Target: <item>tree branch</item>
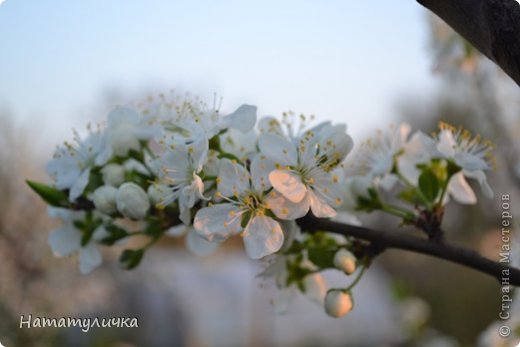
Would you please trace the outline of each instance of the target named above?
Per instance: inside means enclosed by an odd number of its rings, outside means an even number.
[[[515,0],[416,0],[441,18],[482,53],[502,68],[516,83],[520,85],[520,4]]]
[[[484,257],[472,250],[443,243],[433,242],[430,240],[410,236],[400,233],[393,233],[382,231],[374,230],[362,227],[343,224],[326,219],[321,219],[308,215],[300,220],[299,223],[305,230],[312,231],[320,230],[357,238],[369,241],[379,249],[384,249],[391,248],[405,250],[428,255],[456,263],[495,277],[500,283],[509,284],[515,286],[520,286],[520,269],[511,267],[504,263],[496,262]]]

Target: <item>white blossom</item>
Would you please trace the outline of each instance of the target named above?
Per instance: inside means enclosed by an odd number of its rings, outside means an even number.
[[[400,173],[412,184],[416,185],[421,171],[417,168],[417,164],[428,164],[432,159],[450,160],[462,169],[453,175],[448,183],[444,204],[450,196],[461,204],[474,204],[478,201],[476,195],[466,179],[476,179],[480,184],[484,193],[488,197],[492,197],[493,193],[487,181],[484,171],[491,169],[491,146],[487,143],[481,143],[478,137],[472,138],[468,131],[457,130],[445,124],[441,124],[441,130],[436,138],[432,138],[419,131],[414,134],[404,148],[403,154],[399,159],[398,165]]]
[[[356,158],[356,162],[354,166],[355,174],[369,177],[374,180],[377,186],[381,186],[384,190],[391,190],[399,180],[393,172],[395,162],[398,156],[402,155],[407,145],[409,135],[411,128],[407,123],[403,123],[396,126],[391,126],[388,132],[378,131],[377,137],[364,142]]]
[[[341,126],[332,126],[328,122],[305,132],[300,138],[291,140],[269,132],[260,135],[258,145],[262,155],[274,163],[275,169],[269,173],[269,181],[277,192],[282,195],[286,199],[273,202],[273,211],[286,211],[298,209],[298,213],[292,215],[290,219],[298,218],[304,216],[310,208],[316,217],[333,217],[336,213],[332,206],[340,206],[343,201],[341,190],[342,173],[337,168],[352,147],[352,140],[345,132],[345,128]],[[285,218],[281,215],[276,215],[280,218]]]
[[[116,156],[126,156],[130,150],[140,151],[141,146],[140,141],[152,139],[158,132],[158,128],[150,118],[146,117],[141,117],[137,111],[131,108],[125,107],[117,107],[108,115],[107,138],[109,143],[112,148],[113,152]]]
[[[160,196],[159,203],[163,207],[171,204],[177,200],[180,212],[180,218],[186,225],[190,224],[191,217],[190,210],[197,201],[207,199],[204,195],[204,184],[202,179],[199,175],[207,157],[206,150],[194,144],[186,148],[182,146],[175,146],[166,151],[154,165],[160,167],[158,173],[159,181],[156,187]]]
[[[293,299],[300,290],[295,282],[287,285],[289,273],[287,269],[287,262],[294,260],[295,255],[276,254],[274,258],[266,268],[259,276],[265,280],[273,280],[278,290],[278,294],[274,302],[276,312],[280,314],[288,313],[287,312]],[[328,287],[325,279],[319,272],[308,274],[303,280],[304,294],[306,298],[320,306],[323,306]],[[301,266],[312,271],[317,269],[308,259],[304,259]]]
[[[234,112],[226,116],[222,117],[215,103],[212,108],[208,108],[205,104],[195,101],[184,101],[179,104],[172,103],[166,107],[167,115],[161,117],[166,140],[169,144],[180,145],[187,145],[203,143],[207,144],[209,140],[220,133],[229,129],[236,129],[244,133],[249,131],[253,128],[256,121],[256,106],[246,105],[242,105]],[[160,108],[165,110],[164,106]]]
[[[221,163],[218,181],[218,191],[217,196],[227,202],[220,203],[200,209],[195,216],[194,225],[195,230],[208,241],[220,241],[237,234],[242,234],[247,255],[253,259],[258,259],[278,251],[283,244],[284,236],[280,224],[265,214],[269,207],[264,194],[264,187],[258,177],[259,172],[253,169],[251,174],[241,165],[224,158]]]
[[[65,143],[64,145],[57,147],[53,159],[48,163],[46,168],[49,175],[53,178],[56,188],[62,190],[69,189],[69,199],[71,202],[77,199],[84,191],[89,181],[91,169],[96,166],[102,166],[110,159],[112,152],[110,148],[106,143],[106,136],[100,131],[93,132],[89,130],[89,135],[82,141],[79,135],[76,131],[74,137],[75,144]]]
[[[79,253],[79,265],[81,274],[87,274],[97,267],[102,263],[102,257],[94,242],[101,240],[108,234],[102,225],[94,231],[88,244],[82,245],[83,232],[75,227],[74,222],[85,220],[85,211],[76,211],[59,208],[49,207],[48,211],[50,216],[56,218],[61,218],[63,225],[49,235],[48,241],[54,254],[59,257],[65,257],[77,252]]]
[[[472,137],[468,131],[456,130],[452,127],[445,125],[441,125],[441,130],[438,136],[437,150],[444,158],[453,160],[462,170],[464,177],[476,179],[480,185],[484,194],[491,199],[494,194],[488,183],[484,171],[491,169],[490,161],[492,160],[491,155],[491,145],[486,142],[481,142],[479,137]],[[462,178],[460,177],[457,179],[462,182]],[[466,187],[463,188],[467,191]]]

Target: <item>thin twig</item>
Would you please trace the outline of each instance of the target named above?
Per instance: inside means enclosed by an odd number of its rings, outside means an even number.
[[[380,249],[400,249],[428,255],[436,257],[462,265],[492,276],[498,280],[501,284],[509,284],[513,286],[520,286],[520,269],[511,267],[506,263],[496,262],[484,257],[472,250],[458,246],[450,245],[446,243],[433,242],[430,240],[411,236],[400,233],[393,233],[385,231],[375,230],[363,227],[344,224],[325,219],[320,219],[309,215],[299,220],[300,226],[307,231],[315,231],[320,230],[339,234],[369,241],[373,244],[377,245]]]

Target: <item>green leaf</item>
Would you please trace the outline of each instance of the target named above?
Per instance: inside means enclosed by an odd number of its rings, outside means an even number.
[[[425,169],[421,174],[418,181],[420,190],[429,202],[434,202],[437,197],[439,193],[440,187],[439,181],[433,170],[429,169]]]
[[[126,249],[128,250],[124,250],[119,259],[120,262],[125,269],[129,270],[133,269],[139,265],[143,257],[144,253],[144,249],[140,249],[134,250]]]
[[[38,194],[41,198],[51,206],[60,207],[64,207],[69,204],[68,200],[68,196],[65,192],[44,184],[32,181],[27,180],[26,182],[32,190]]]
[[[308,256],[309,260],[321,269],[328,268],[333,268],[334,266],[333,260],[336,252],[335,247],[334,249],[317,247],[313,247],[308,249]]]
[[[126,230],[113,224],[110,224],[105,226],[105,228],[109,234],[104,238],[100,240],[100,243],[110,246],[114,244],[118,241],[128,236],[129,234]]]

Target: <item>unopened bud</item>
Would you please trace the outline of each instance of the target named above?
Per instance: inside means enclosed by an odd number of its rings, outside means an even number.
[[[340,290],[329,290],[325,298],[325,310],[327,314],[333,317],[338,318],[343,316],[350,312],[353,308],[353,304],[352,299],[349,293],[346,293]]]
[[[98,210],[102,213],[107,214],[111,214],[116,212],[116,200],[117,188],[109,185],[105,185],[98,188],[94,191],[92,196],[92,200],[97,210]]]
[[[123,166],[116,164],[112,163],[105,166],[101,170],[103,181],[106,185],[117,187],[123,183],[125,179],[125,171]]]
[[[352,253],[347,250],[343,248],[342,248],[338,251],[337,251],[335,255],[333,260],[334,264],[335,267],[345,272],[345,273],[349,275],[353,273],[356,269],[356,258]]]
[[[128,183],[128,182],[121,185],[118,190],[116,197],[117,209],[125,216],[132,219],[137,220],[143,219],[146,215],[150,207],[150,202],[147,194],[141,187],[134,183]]]

